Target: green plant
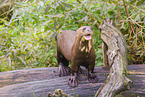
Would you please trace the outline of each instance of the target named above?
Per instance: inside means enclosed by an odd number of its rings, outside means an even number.
[[[10,9],[13,13],[9,21],[5,18],[0,18],[1,25],[0,26],[0,71],[11,70],[16,69],[27,68],[40,67],[53,66],[57,66],[56,55],[56,37],[60,30],[76,30],[83,25],[87,25],[91,26],[94,30],[94,34],[93,38],[96,55],[96,65],[99,66],[103,64],[102,61],[103,59],[101,46],[102,40],[101,42],[99,27],[103,22],[104,20],[109,19],[120,29],[126,38],[129,53],[128,57],[130,62],[130,64],[135,63],[144,63],[145,53],[145,47],[144,38],[145,36],[144,31],[145,26],[144,22],[145,16],[144,4],[144,0],[133,0],[129,1],[121,0],[97,0],[91,1],[85,0],[79,1],[81,0],[50,0],[52,1],[44,0],[30,0],[23,2],[14,2],[12,8]]]
[[[4,19],[0,19],[2,20],[4,24],[0,26],[1,27],[0,34],[3,36],[0,36],[1,42],[1,54],[0,52],[1,59],[1,66],[5,66],[5,69],[1,69],[1,71],[8,70],[26,68],[38,67],[53,66],[59,66],[57,65],[56,56],[56,42],[55,38],[60,29],[65,30],[77,30],[80,26],[85,25],[89,25],[91,19],[85,23],[86,22],[81,21],[77,21],[81,19],[82,15],[84,16],[87,14],[79,11],[81,11],[81,5],[77,4],[77,2],[73,1],[74,2],[68,1],[70,2],[54,1],[49,1],[45,0],[41,1],[37,1],[33,0],[35,1],[25,2],[15,2],[15,6],[13,6],[13,14],[10,20],[11,21],[5,21]],[[96,36],[100,32],[94,27]],[[99,40],[99,34],[98,37],[94,36],[94,41]],[[100,43],[95,44],[95,46],[101,45],[100,44]],[[76,14],[81,14],[77,16],[76,15]]]

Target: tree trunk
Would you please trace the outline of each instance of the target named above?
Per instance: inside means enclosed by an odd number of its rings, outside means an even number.
[[[104,43],[105,44],[102,44],[107,46],[103,49],[104,54],[108,54],[103,56],[107,56],[109,57],[104,57],[105,59],[104,58],[105,62],[107,59],[109,64],[110,70],[110,71],[109,75],[106,80],[104,84],[100,87],[95,96],[98,97],[113,97],[117,94],[121,92],[131,88],[132,84],[132,81],[128,78],[126,77],[127,65],[128,65],[127,54],[126,42],[121,32],[111,24],[109,22],[105,22],[101,27],[101,37]],[[107,53],[105,52],[104,51],[107,50]],[[107,63],[106,61],[105,65]]]

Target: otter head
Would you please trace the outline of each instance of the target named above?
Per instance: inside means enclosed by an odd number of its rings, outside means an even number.
[[[76,32],[76,36],[79,40],[80,41],[79,46],[79,48],[81,51],[82,52],[86,51],[84,52],[89,53],[92,47],[92,45],[91,41],[93,33],[93,29],[89,26],[83,26],[79,28]]]
[[[81,27],[76,31],[77,37],[78,35],[82,42],[83,41],[87,40],[87,41],[92,39],[93,31],[93,29],[89,26],[83,26]]]

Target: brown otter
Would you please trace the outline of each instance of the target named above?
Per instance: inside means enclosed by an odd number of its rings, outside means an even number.
[[[75,31],[71,31],[67,30],[61,32],[64,32],[58,36],[57,41],[57,58],[59,66],[59,75],[62,76],[69,75],[70,73],[70,68],[68,67],[69,63],[70,60],[71,64],[71,79],[69,79],[68,84],[72,87],[74,87],[78,85],[78,77],[77,79],[79,69],[81,65],[87,68],[88,70],[88,78],[89,82],[96,82],[98,79],[93,72],[94,71],[95,61],[95,54],[94,49],[92,36],[93,34],[93,29],[91,27],[87,26],[82,26],[84,27],[80,27],[75,33]]]

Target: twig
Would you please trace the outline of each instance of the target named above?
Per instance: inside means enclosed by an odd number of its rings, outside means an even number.
[[[2,4],[0,7],[0,8],[4,8],[3,7],[12,5],[13,4],[9,2],[9,3]]]
[[[131,18],[129,19],[132,21],[140,27],[144,29],[145,29],[145,26],[142,26],[136,22]]]
[[[127,5],[125,4],[125,0],[123,0],[123,4],[125,9],[125,14],[126,12],[127,17],[129,17],[129,13],[127,9]],[[135,33],[133,27],[133,23],[129,21],[128,22],[130,25],[130,29],[131,27],[132,31],[134,34],[135,36]]]

